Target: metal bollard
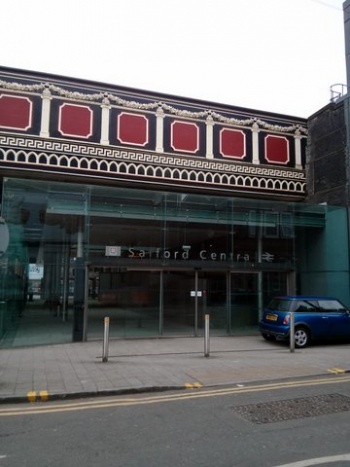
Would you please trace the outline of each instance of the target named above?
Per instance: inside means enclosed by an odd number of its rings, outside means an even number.
[[[295,348],[295,323],[294,314],[292,311],[290,314],[290,352],[294,352]]]
[[[209,334],[210,324],[210,318],[209,314],[206,314],[205,317],[205,327],[204,346],[204,355],[205,357],[209,357],[210,349],[210,338]]]
[[[104,332],[103,349],[102,362],[108,362],[108,356],[109,336],[109,327],[110,319],[109,317],[105,317],[104,320]]]

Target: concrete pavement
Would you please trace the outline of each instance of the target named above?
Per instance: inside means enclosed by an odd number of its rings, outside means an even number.
[[[204,356],[204,337],[113,340],[109,341],[108,362],[102,362],[103,342],[97,341],[25,348],[0,349],[0,403],[47,400],[149,391],[238,384],[332,374],[336,376],[350,371],[350,344],[336,345],[317,345],[301,350],[290,351],[288,344],[277,342],[265,342],[260,336],[211,337],[209,357]]]

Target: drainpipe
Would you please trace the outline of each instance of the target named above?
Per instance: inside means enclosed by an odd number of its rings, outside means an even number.
[[[195,310],[195,328],[194,333],[196,338],[198,335],[198,271],[199,270],[195,269]]]
[[[347,173],[346,178],[347,187],[346,185],[347,205],[347,226],[348,230],[347,234],[348,240],[348,269],[349,285],[348,290],[350,290],[350,185],[350,147],[349,149],[350,141],[350,115],[349,102],[350,98],[348,94],[344,100],[344,116],[346,131],[346,143],[345,147],[346,169]],[[350,0],[348,3],[350,14]],[[350,34],[350,24],[349,25],[349,36]],[[348,58],[350,68],[350,57],[349,60]],[[345,5],[344,7],[344,14],[345,12]],[[348,81],[350,77],[348,74]],[[348,22],[350,23],[350,18]],[[350,296],[349,301],[350,303]]]
[[[259,321],[262,317],[263,309],[263,274],[262,270],[260,270],[259,269],[258,276],[258,311]],[[260,269],[261,269],[262,265],[262,227],[261,224],[258,228],[258,246],[257,250],[258,258],[258,264],[260,265]]]
[[[159,335],[163,335],[164,327],[164,272],[162,269],[160,272],[160,276],[159,297]]]
[[[79,218],[77,237],[77,256],[75,260],[75,269],[74,292],[73,319],[73,341],[83,341],[84,335],[84,317],[85,285],[85,270],[83,254],[83,237],[82,222]]]

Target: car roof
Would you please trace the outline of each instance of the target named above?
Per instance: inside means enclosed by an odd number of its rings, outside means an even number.
[[[274,299],[293,300],[339,300],[335,298],[327,296],[309,295],[286,295],[282,296],[275,296]]]

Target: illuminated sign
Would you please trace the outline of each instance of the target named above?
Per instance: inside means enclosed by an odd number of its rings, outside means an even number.
[[[28,278],[31,280],[40,280],[43,278],[44,274],[44,267],[42,264],[38,264],[32,263],[33,264],[29,264],[28,271]]]

